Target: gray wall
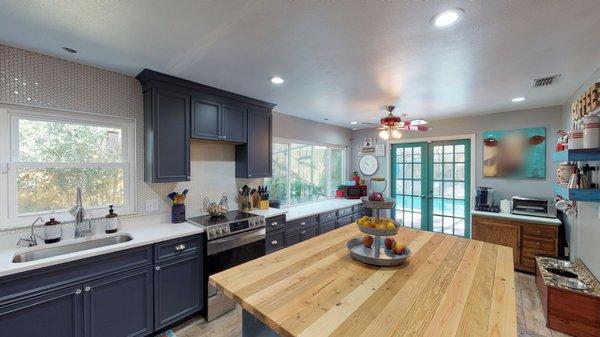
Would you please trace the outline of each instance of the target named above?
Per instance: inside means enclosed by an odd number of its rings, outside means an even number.
[[[596,202],[577,202],[578,212],[577,218],[567,217],[567,232],[570,237],[571,249],[571,257],[580,257],[587,266],[596,277],[600,277],[600,249],[597,244],[600,242],[600,221],[599,217],[600,207],[600,203]],[[588,79],[571,97],[564,105],[563,121],[565,130],[571,129],[572,120],[570,110],[571,103],[594,83],[600,81],[600,67]]]
[[[350,129],[313,121],[283,114],[283,113],[273,112],[273,132],[275,138],[282,138],[296,140],[301,140],[309,142],[327,144],[349,146],[352,133]]]
[[[554,180],[554,174],[556,170],[556,164],[552,162],[551,157],[557,138],[556,132],[563,127],[562,106],[556,106],[534,109],[513,111],[479,116],[431,121],[432,130],[425,132],[403,132],[403,139],[411,139],[469,134],[475,134],[475,158],[471,158],[471,163],[474,167],[474,180],[472,179],[473,186],[487,186],[495,188],[495,201],[515,195],[534,197],[553,198],[553,193],[551,184]],[[523,179],[519,180],[498,178],[483,178],[482,157],[483,150],[482,143],[482,132],[489,130],[526,128],[527,127],[546,127],[546,179]],[[352,170],[358,170],[359,151],[358,146],[362,146],[364,137],[372,137],[381,142],[377,135],[377,131],[370,129],[354,131],[351,152],[351,164]],[[379,168],[376,175],[387,177],[386,157],[378,157]],[[387,157],[390,151],[386,150]]]

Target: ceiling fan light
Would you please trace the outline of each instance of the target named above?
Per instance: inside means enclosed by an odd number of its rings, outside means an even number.
[[[411,125],[415,126],[428,124],[428,121],[421,119],[417,119],[410,121],[410,125]]]
[[[385,140],[388,140],[390,137],[390,132],[387,130],[381,130],[379,133],[379,137]]]
[[[402,137],[402,133],[398,130],[396,129],[392,129],[391,134],[391,138],[394,139],[398,139]]]

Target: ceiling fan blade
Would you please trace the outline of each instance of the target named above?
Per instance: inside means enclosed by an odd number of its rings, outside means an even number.
[[[360,123],[362,124],[371,125],[381,125],[378,123],[364,122]]]
[[[403,125],[405,126],[400,126],[400,129],[408,131],[429,131],[431,128],[427,126],[419,125]]]

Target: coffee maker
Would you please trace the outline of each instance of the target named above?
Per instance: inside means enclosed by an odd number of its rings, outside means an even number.
[[[480,211],[492,212],[499,213],[499,207],[493,205],[493,195],[494,189],[489,187],[476,187],[475,204],[475,210]]]

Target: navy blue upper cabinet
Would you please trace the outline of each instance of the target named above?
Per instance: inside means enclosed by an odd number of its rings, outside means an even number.
[[[83,304],[83,291],[81,285],[59,290],[26,300],[18,302],[8,305],[0,306],[0,335],[4,336],[53,337],[83,337],[83,312],[82,308]]]
[[[160,87],[154,87],[144,91],[144,118],[145,140],[145,181],[150,182],[169,182],[186,181],[190,179],[190,96],[175,91]]]
[[[192,98],[192,127],[191,134],[192,138],[215,140],[220,140],[221,136],[221,116],[222,112],[221,108],[221,104],[212,101],[196,98]]]
[[[247,141],[247,125],[246,120],[247,112],[247,108],[243,106],[223,104],[222,112],[222,140],[231,142],[244,143]]]
[[[201,309],[203,302],[202,271],[201,256],[198,252],[194,252],[164,260],[156,265],[154,273],[154,295],[155,301],[154,322],[156,330],[162,328],[188,315]]]
[[[84,285],[84,337],[127,336],[146,336],[153,331],[153,297],[152,266],[144,267],[88,283]]]
[[[246,144],[236,146],[236,178],[260,178],[271,177],[272,173],[272,115],[270,109],[251,109],[248,110],[247,122],[248,128],[248,140]]]

